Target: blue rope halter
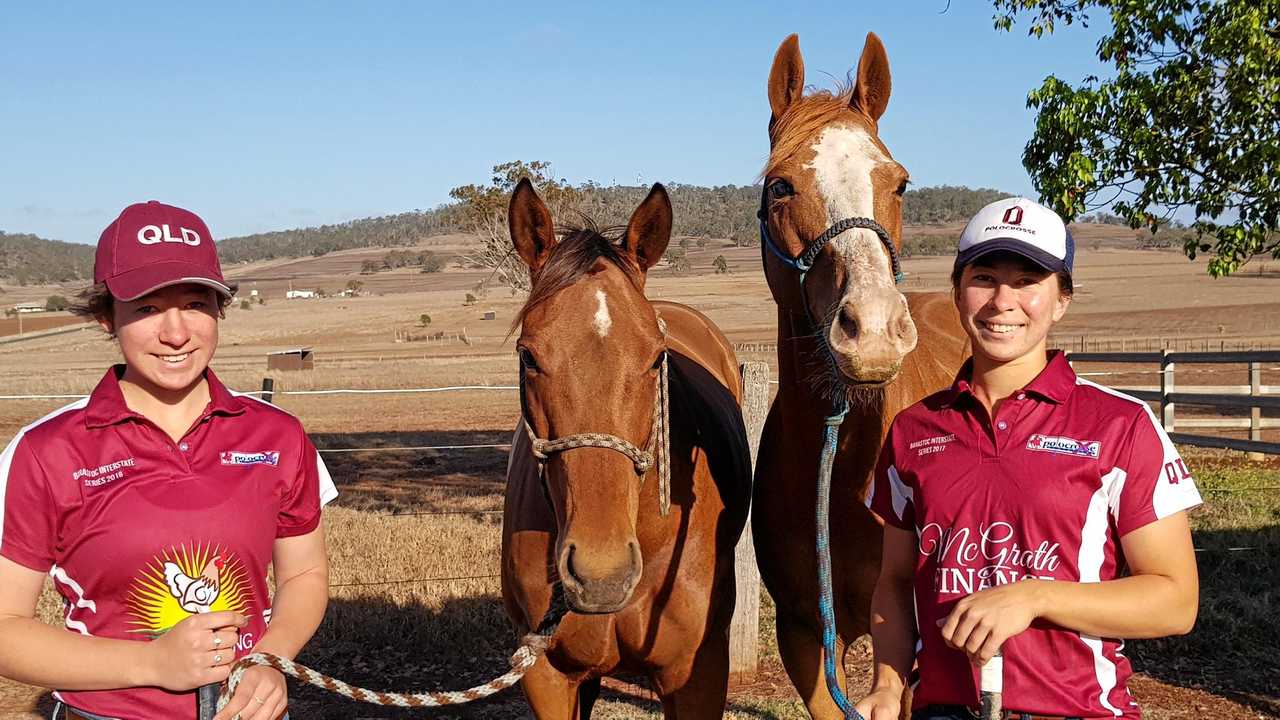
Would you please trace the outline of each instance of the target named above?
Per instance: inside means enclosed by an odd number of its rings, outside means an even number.
[[[840,686],[837,673],[835,645],[836,635],[830,545],[830,489],[839,429],[849,410],[846,398],[842,393],[834,400],[831,413],[824,418],[824,442],[819,469],[816,508],[816,550],[819,580],[819,608],[822,621],[823,670],[827,688],[833,700],[847,720],[863,720]],[[900,284],[905,278],[897,251],[887,231],[873,219],[859,217],[847,218],[836,222],[806,247],[799,257],[792,257],[784,253],[772,240],[767,227],[767,189],[762,195],[761,206],[758,212],[762,245],[784,264],[799,272],[798,283],[806,321],[812,329],[816,327],[804,291],[804,283],[819,254],[835,237],[851,229],[867,229],[875,232],[888,253],[895,284]],[[825,333],[819,332],[825,354],[833,373],[836,369],[834,356]]]

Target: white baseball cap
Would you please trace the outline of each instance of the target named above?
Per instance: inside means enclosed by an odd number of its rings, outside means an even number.
[[[1023,197],[1011,197],[991,203],[979,210],[968,223],[961,234],[958,245],[955,266],[960,268],[991,252],[1003,250],[1020,255],[1049,271],[1071,274],[1075,251],[1074,242],[1061,217],[1049,208]]]

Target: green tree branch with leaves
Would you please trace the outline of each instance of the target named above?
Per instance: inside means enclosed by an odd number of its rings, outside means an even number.
[[[1195,219],[1183,249],[1193,260],[1199,252],[1213,252],[1208,269],[1213,276],[1228,275],[1254,256],[1266,253],[1280,260],[1280,0],[994,0],[996,29],[1010,31],[1021,17],[1030,16],[1029,34],[1038,38],[1062,25],[1088,25],[1090,12],[1107,13],[1112,31],[1098,40],[1097,58],[1115,68],[1112,79],[1085,78],[1077,87],[1052,75],[1028,95],[1027,106],[1037,111],[1035,132],[1024,150],[1023,161],[1041,197],[1068,219],[1108,206],[1131,226],[1155,231],[1168,224],[1176,212],[1189,212]]]

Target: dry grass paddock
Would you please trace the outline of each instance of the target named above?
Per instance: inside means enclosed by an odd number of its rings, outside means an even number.
[[[332,565],[332,600],[324,623],[301,660],[352,681],[387,689],[458,688],[487,678],[501,670],[516,640],[499,603],[496,577],[505,450],[492,448],[429,452],[374,449],[430,445],[496,445],[509,442],[519,408],[513,390],[480,390],[441,394],[291,395],[288,391],[334,388],[366,389],[509,384],[515,379],[512,344],[504,338],[519,300],[497,292],[467,308],[451,272],[387,281],[385,295],[306,301],[268,297],[266,305],[229,310],[214,368],[233,388],[256,391],[265,373],[265,352],[298,345],[313,345],[319,362],[314,370],[275,374],[278,404],[301,417],[320,449],[367,449],[325,455],[343,494],[325,518]],[[1280,664],[1272,649],[1280,621],[1280,460],[1248,464],[1238,454],[1187,451],[1207,501],[1193,516],[1203,584],[1202,612],[1196,630],[1185,638],[1130,643],[1128,651],[1143,674],[1133,683],[1151,718],[1280,717]],[[1104,250],[1082,254],[1077,297],[1063,331],[1113,336],[1253,337],[1278,332],[1277,282],[1245,277],[1216,281],[1203,277],[1203,267],[1170,253]],[[677,277],[661,272],[648,285],[651,297],[677,299],[706,311],[736,343],[772,342],[775,311],[758,269],[758,249],[717,249],[694,253],[694,276]],[[86,393],[117,355],[112,344],[89,333],[80,333],[0,346],[0,394]],[[727,718],[804,718],[804,714],[780,668],[772,635],[772,609],[766,596],[762,603],[762,665],[759,680],[733,689]],[[355,705],[295,687],[295,717],[331,718],[416,716],[502,718],[528,716],[518,691],[463,711],[407,712]],[[657,718],[657,706],[649,690],[630,681],[609,682],[595,717]],[[0,717],[31,718],[50,704],[43,690],[0,681]],[[67,400],[0,401],[0,439]],[[943,258],[908,259],[909,289],[946,289],[948,265]],[[430,331],[465,332],[470,342],[395,342],[395,330],[419,332],[418,315],[431,314]],[[251,277],[306,279],[308,261],[294,261],[288,269],[275,265],[231,271]],[[1216,377],[1244,370],[1208,367],[1178,378],[1180,383],[1218,384]],[[849,669],[855,685],[866,684],[868,661],[865,644],[851,652]],[[1136,372],[1111,378],[1117,385],[1155,382],[1131,367],[1089,369]],[[709,275],[711,257],[728,255],[732,274]],[[41,617],[56,622],[60,611],[49,592],[41,602]],[[772,352],[763,349],[740,356],[772,363]],[[1280,372],[1270,370],[1263,383],[1280,385]],[[337,265],[325,270],[337,279],[347,277]],[[492,308],[498,320],[480,320]]]

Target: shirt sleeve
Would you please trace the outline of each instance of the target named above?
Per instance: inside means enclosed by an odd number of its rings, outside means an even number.
[[[1122,472],[1123,482],[1111,500],[1111,511],[1120,537],[1151,523],[1201,504],[1202,500],[1190,471],[1165,431],[1157,422],[1150,409],[1137,418],[1126,439],[1128,448],[1121,448],[1118,457],[1124,459],[1125,465],[1114,469]]]
[[[866,506],[889,524],[900,529],[914,531],[915,527],[913,498],[914,490],[901,476],[900,471],[897,465],[893,426],[891,426],[880,453],[866,500]]]
[[[337,492],[318,452],[303,432],[297,470],[282,500],[278,516],[276,538],[304,535],[315,529],[319,524],[321,506],[336,497]]]
[[[54,565],[57,536],[57,510],[54,505],[47,477],[28,443],[20,434],[8,446],[0,457],[0,554],[18,564],[39,572],[46,572]]]

